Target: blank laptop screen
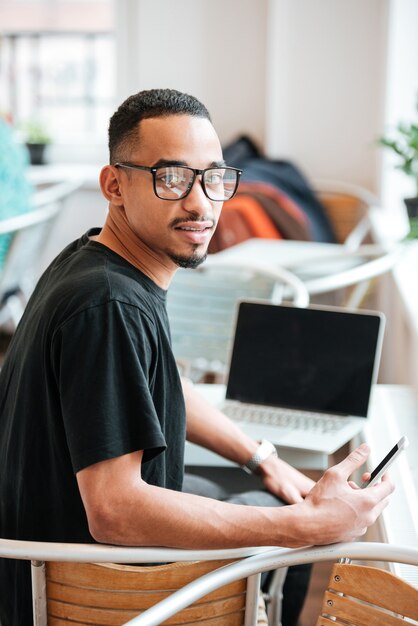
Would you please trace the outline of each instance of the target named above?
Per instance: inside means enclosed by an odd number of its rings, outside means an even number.
[[[227,390],[227,398],[244,402],[346,415],[367,416],[371,387],[375,379],[381,341],[380,332],[383,326],[383,316],[379,313],[361,313],[325,308],[299,308],[258,303],[242,302],[239,308]]]

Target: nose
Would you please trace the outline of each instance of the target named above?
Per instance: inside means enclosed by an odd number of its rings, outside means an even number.
[[[188,212],[195,213],[206,216],[213,215],[214,211],[213,203],[204,193],[202,185],[201,175],[197,175],[189,194],[182,200],[182,207]],[[222,205],[222,203],[215,203]]]

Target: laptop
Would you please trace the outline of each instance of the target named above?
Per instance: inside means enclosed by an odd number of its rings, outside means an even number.
[[[240,302],[238,310],[225,400],[220,409],[245,429],[247,433],[258,439],[267,438],[277,445],[332,454],[361,431],[368,414],[372,386],[376,382],[384,332],[384,315],[378,312],[354,311],[335,307],[313,306],[305,308],[257,302]]]

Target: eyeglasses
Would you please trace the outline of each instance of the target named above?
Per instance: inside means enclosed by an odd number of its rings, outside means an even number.
[[[150,172],[153,176],[153,185],[155,195],[160,199],[172,201],[183,199],[190,193],[197,175],[202,175],[201,183],[204,193],[211,201],[226,201],[232,198],[236,193],[242,171],[236,168],[230,167],[216,167],[207,168],[202,170],[184,166],[174,166],[150,167],[134,164],[127,162],[117,162],[114,167],[143,170]]]

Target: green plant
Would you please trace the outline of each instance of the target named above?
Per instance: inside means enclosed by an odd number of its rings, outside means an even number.
[[[393,137],[385,136],[379,137],[379,144],[393,150],[400,159],[400,163],[396,167],[405,173],[405,174],[414,178],[418,196],[418,127],[417,123],[409,123],[401,122],[396,126],[397,136]],[[417,113],[418,111],[418,99],[417,101]]]
[[[32,120],[26,122],[21,125],[22,132],[24,137],[24,141],[28,144],[47,144],[51,143],[52,139],[45,126],[40,122],[36,120]]]

